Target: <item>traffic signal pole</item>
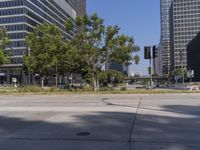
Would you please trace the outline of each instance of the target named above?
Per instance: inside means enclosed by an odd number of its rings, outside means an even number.
[[[149,71],[150,77],[150,86],[151,90],[153,87],[153,83],[152,70],[153,70],[152,67],[152,60],[156,58],[157,57],[159,56],[157,56],[158,50],[156,46],[157,45],[152,46],[154,47],[149,46],[145,46],[144,49],[144,59],[149,59],[150,63]],[[153,68],[155,68],[154,66]]]
[[[180,53],[181,65],[182,72],[182,76],[183,80],[182,78],[183,85],[183,88],[185,88],[185,73],[183,61],[183,51],[181,49]]]
[[[152,75],[152,58],[151,55],[149,61],[150,59],[150,89],[154,88],[153,87],[153,83],[152,85],[153,82]]]

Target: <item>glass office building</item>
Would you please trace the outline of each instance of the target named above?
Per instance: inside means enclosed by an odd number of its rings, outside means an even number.
[[[70,6],[74,8],[77,13],[77,15],[82,15],[86,13],[86,0],[66,0],[69,4]]]
[[[69,3],[68,0],[0,0],[0,26],[6,29],[8,37],[9,37],[12,43],[10,48],[6,50],[11,57],[10,64],[8,64],[1,66],[0,71],[1,78],[0,79],[0,83],[11,83],[12,78],[17,78],[20,83],[24,83],[26,79],[22,69],[23,65],[23,56],[27,53],[27,49],[25,45],[25,37],[28,33],[33,31],[36,25],[41,24],[45,22],[55,24],[62,32],[65,37],[69,39],[73,37],[76,32],[75,28],[73,32],[67,32],[64,25],[66,20],[71,19],[75,19],[77,15],[81,15],[86,12],[85,4],[85,0],[80,1],[81,3],[79,8],[79,3]]]
[[[160,2],[161,12],[160,10],[161,16],[161,47],[162,59],[159,60],[162,60],[162,70],[163,74],[167,74],[169,73],[170,65],[170,34],[169,19],[169,15],[170,7],[172,0],[161,0]]]
[[[170,11],[170,20],[171,48],[171,70],[173,70],[182,66],[187,68],[187,46],[190,41],[195,37],[200,30],[200,0],[173,0]]]

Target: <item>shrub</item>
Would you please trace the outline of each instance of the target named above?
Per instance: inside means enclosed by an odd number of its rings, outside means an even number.
[[[102,87],[101,86],[100,91],[111,91],[114,90],[110,87]]]
[[[127,87],[121,87],[120,90],[122,91],[126,91],[127,89]]]

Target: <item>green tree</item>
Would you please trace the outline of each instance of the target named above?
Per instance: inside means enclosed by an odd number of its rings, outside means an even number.
[[[133,59],[135,63],[135,64],[139,64],[140,59],[141,58],[137,55],[133,57]]]
[[[48,24],[47,23],[40,25],[36,26],[35,30],[31,33],[27,35],[26,40],[25,40],[27,45],[30,50],[26,56],[24,58],[24,63],[26,67],[31,74],[36,73],[40,75],[41,79],[41,87],[44,87],[44,81],[45,77],[54,74],[57,76],[58,72],[59,60],[61,57],[61,50],[63,46],[63,39],[60,30],[54,25]]]
[[[6,54],[5,49],[10,46],[11,43],[8,38],[6,32],[3,28],[0,28],[0,65],[7,63],[8,63],[8,56]]]
[[[61,54],[59,56],[58,66],[58,70],[59,74],[64,76],[67,73],[72,73],[79,72],[80,68],[81,65],[82,67],[82,64],[80,64],[81,54],[81,52],[80,51],[76,51],[78,50],[72,46],[70,45],[72,44],[65,43],[61,49]]]
[[[67,30],[71,30],[73,27],[75,25],[81,28],[82,32],[77,33],[70,43],[73,48],[80,56],[78,61],[79,65],[80,72],[82,75],[89,76],[91,80],[93,87],[94,91],[98,91],[98,80],[97,75],[101,69],[103,65],[109,62],[113,61],[119,63],[123,63],[126,61],[132,60],[138,63],[137,58],[139,58],[137,55],[132,57],[133,52],[139,52],[139,47],[135,45],[133,38],[122,34],[122,35],[119,34],[120,28],[117,26],[111,26],[105,27],[103,19],[99,18],[97,14],[95,14],[91,16],[83,15],[85,16],[80,16],[76,18],[75,23],[71,20],[66,22],[66,26]]]
[[[179,68],[178,68],[174,70],[172,74],[174,77],[177,76],[183,76],[183,71],[184,73],[185,78],[187,75],[187,69],[183,68],[185,69]]]
[[[112,83],[116,84],[123,83],[125,76],[123,73],[115,70],[110,70],[106,71],[108,72],[108,83],[114,82]]]
[[[97,74],[97,78],[102,86],[107,86],[107,84],[112,83],[118,85],[116,84],[123,83],[125,76],[123,73],[115,70],[108,70],[106,71],[101,71]]]
[[[180,68],[175,69],[172,73],[172,78],[176,80],[177,83],[178,80],[177,79],[181,80],[179,79],[184,80],[185,80],[185,79],[187,76],[187,69],[183,68],[184,69]],[[175,77],[179,77],[180,78],[175,78]],[[184,76],[183,74],[184,72]]]
[[[99,74],[98,72],[97,77],[101,86],[107,86],[108,80],[108,72],[106,71],[99,71]]]

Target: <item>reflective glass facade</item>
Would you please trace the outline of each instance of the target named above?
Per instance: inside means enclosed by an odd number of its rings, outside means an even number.
[[[161,42],[162,58],[162,69],[164,74],[168,74],[169,73],[170,65],[170,35],[169,18],[169,12],[172,0],[162,0],[160,1],[161,11]]]
[[[79,11],[80,14],[86,11],[85,7],[79,7],[77,2],[75,7],[72,2],[70,5],[66,0],[0,0],[0,26],[5,28],[10,39],[12,43],[11,45],[11,49],[6,49],[11,56],[10,64],[6,66],[11,67],[18,68],[22,66],[23,60],[23,56],[27,53],[27,49],[25,45],[25,37],[29,32],[33,31],[36,25],[41,24],[46,22],[48,23],[55,24],[62,32],[64,36],[68,39],[72,38],[76,32],[75,28],[73,32],[67,32],[64,25],[66,20],[71,19],[75,19],[78,14],[75,8],[84,9]],[[16,69],[21,71],[14,71],[14,72],[22,74],[22,70],[18,69]],[[85,6],[87,4],[81,4]],[[2,69],[0,69],[0,72],[2,72]],[[6,71],[5,74],[9,74]],[[12,68],[11,69],[10,73],[12,72]],[[7,69],[3,69],[4,71]],[[85,3],[85,1],[82,2]]]
[[[86,0],[66,0],[69,4],[70,6],[74,8],[78,15],[81,15],[86,14]]]

